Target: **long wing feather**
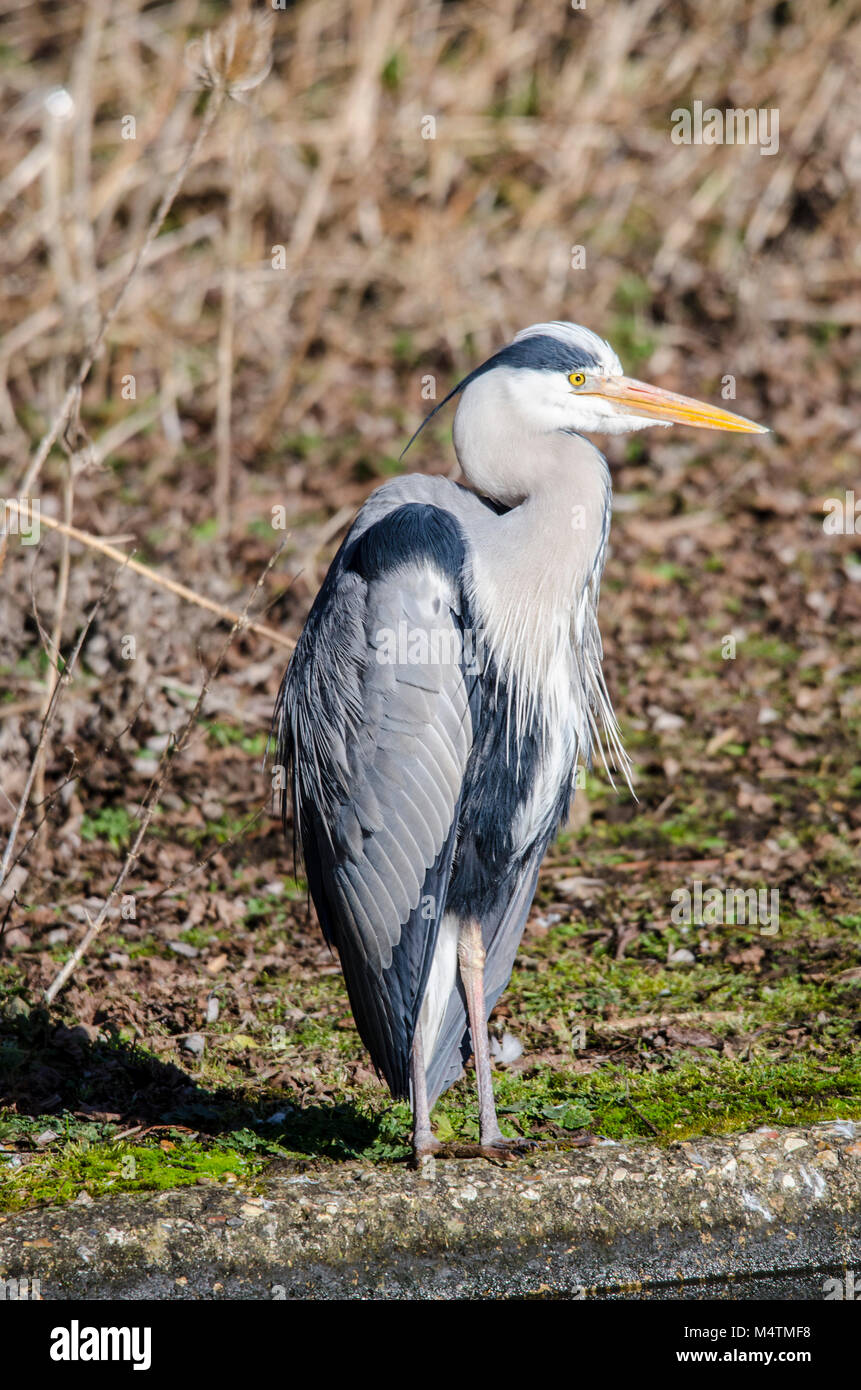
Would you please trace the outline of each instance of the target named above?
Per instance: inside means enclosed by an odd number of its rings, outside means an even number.
[[[409,1054],[448,889],[463,780],[471,746],[477,686],[463,670],[459,637],[465,620],[462,580],[464,545],[458,522],[448,511],[421,502],[396,507],[369,525],[360,517],[335,559],[312,610],[283,682],[276,710],[278,760],[291,768],[295,828],[301,841],[311,893],[326,937],[339,953],[356,1022],[375,1065],[397,1098],[408,1095]]]

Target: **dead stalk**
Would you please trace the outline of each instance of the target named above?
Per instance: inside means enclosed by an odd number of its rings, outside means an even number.
[[[91,626],[102,604],[113,586],[113,579],[104,588],[87,618],[61,678],[55,686],[42,723],[39,740],[12,825],[0,869],[0,887],[5,881],[9,872],[14,847],[32,790],[37,771],[59,703],[62,690],[70,681],[82,647]]]
[[[242,180],[241,153],[244,111],[241,106],[234,106],[230,114],[228,169],[229,186],[224,268],[222,280],[222,304],[217,354],[218,382],[216,409],[216,454],[215,509],[219,532],[224,533],[228,528],[230,499],[232,390],[237,287],[240,246],[242,199]]]
[[[49,662],[47,672],[46,689],[41,714],[44,721],[60,676],[60,655],[62,639],[62,631],[66,610],[70,569],[70,538],[68,534],[63,534],[57,589],[53,630],[48,653]],[[64,524],[70,527],[73,510],[74,486],[74,460],[69,456],[66,463],[66,474],[64,482]],[[35,801],[40,804],[44,801],[45,791],[44,769],[45,769],[44,751],[38,758],[35,782]]]
[[[186,586],[162,575],[95,536],[42,514],[39,518],[39,523],[106,556],[117,563],[147,579],[151,583],[203,608],[224,620],[233,623],[239,622],[241,615],[230,609],[194,592]],[[291,651],[295,645],[294,641],[266,624],[250,620],[243,625],[277,645]],[[26,516],[26,498],[21,504],[10,498],[6,500],[6,506]],[[276,554],[280,554],[286,541],[286,537]]]

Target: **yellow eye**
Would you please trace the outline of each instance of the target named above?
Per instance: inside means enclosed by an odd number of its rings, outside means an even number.
[[[582,372],[576,372],[569,375],[569,381],[573,387],[582,387],[586,381],[586,374]]]

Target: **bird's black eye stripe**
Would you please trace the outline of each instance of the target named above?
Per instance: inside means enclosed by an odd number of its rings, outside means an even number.
[[[498,352],[476,371],[476,376],[497,366],[570,373],[578,371],[600,370],[600,363],[590,352],[578,350],[576,346],[546,335],[537,335],[509,345]]]

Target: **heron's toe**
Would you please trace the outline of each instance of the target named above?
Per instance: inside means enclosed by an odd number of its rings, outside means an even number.
[[[538,1147],[537,1141],[520,1136],[512,1138],[508,1138],[500,1134],[481,1144],[480,1151],[483,1156],[496,1161],[506,1161],[523,1155]]]
[[[421,1167],[423,1159],[440,1155],[445,1147],[431,1132],[414,1138],[411,1166],[417,1169]]]

